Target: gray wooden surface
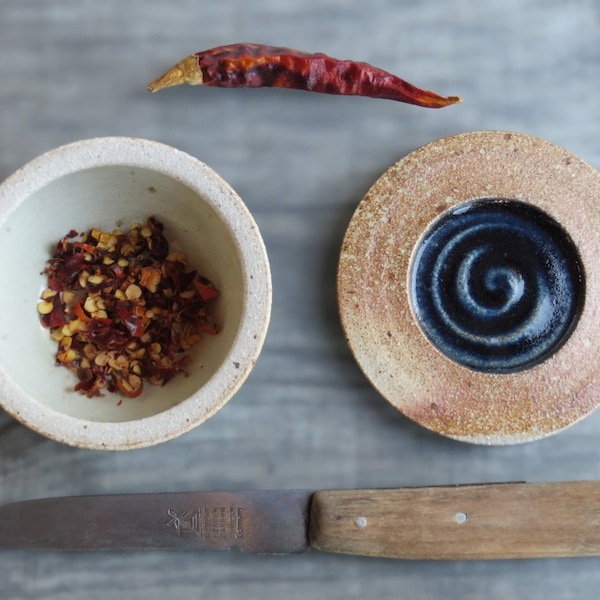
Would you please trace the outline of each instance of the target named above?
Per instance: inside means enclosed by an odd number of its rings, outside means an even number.
[[[140,136],[171,144],[202,159],[225,177],[243,197],[262,230],[272,264],[274,299],[271,327],[261,358],[244,387],[223,410],[196,431],[159,447],[123,453],[97,453],[65,447],[41,437],[0,413],[0,502],[50,495],[184,490],[295,487],[322,488],[418,485],[517,480],[533,481],[600,478],[600,412],[553,438],[516,447],[476,447],[440,438],[406,421],[371,389],[353,361],[339,328],[335,296],[335,270],[342,235],[359,200],[379,174],[414,148],[445,135],[477,129],[509,129],[541,136],[565,147],[600,168],[598,100],[600,89],[600,3],[596,0],[445,0],[344,2],[340,0],[168,0],[0,0],[0,179],[47,149],[82,138],[106,135]],[[0,558],[0,599],[144,599],[314,598],[510,599],[591,598],[600,584],[598,559],[455,563],[409,563],[311,553],[292,557],[259,557],[236,553],[198,554],[159,552],[80,554],[3,552]],[[273,90],[174,89],[150,96],[144,85],[178,59],[195,51],[239,40],[284,45],[372,62],[427,88],[464,97],[464,104],[435,112],[378,100],[332,97]]]

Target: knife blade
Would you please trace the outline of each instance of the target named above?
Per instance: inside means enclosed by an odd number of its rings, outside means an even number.
[[[224,550],[235,546],[246,552],[277,554],[296,553],[308,550],[307,529],[308,510],[311,493],[303,491],[273,491],[159,493],[48,498],[18,502],[0,506],[0,549],[124,549],[169,548],[211,550]]]
[[[210,550],[239,549],[244,552],[271,554],[301,553],[311,548],[329,552],[404,559],[495,559],[585,556],[600,555],[600,481],[553,483],[510,483],[387,489],[345,490],[273,490],[238,492],[195,492],[66,497],[27,500],[0,506],[0,549],[122,550],[164,548]]]

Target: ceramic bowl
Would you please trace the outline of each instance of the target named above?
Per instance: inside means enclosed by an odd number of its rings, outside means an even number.
[[[255,221],[238,195],[218,174],[194,157],[163,144],[141,139],[108,137],[81,141],[52,150],[24,166],[0,185],[0,308],[0,406],[26,426],[58,442],[82,448],[116,450],[146,447],[172,439],[203,423],[227,403],[249,375],[262,348],[270,317],[271,301],[270,270],[265,248]],[[91,398],[74,391],[75,376],[66,369],[55,365],[56,344],[41,325],[35,309],[48,278],[41,274],[58,241],[72,229],[82,232],[94,227],[110,230],[146,220],[151,214],[164,224],[167,241],[187,253],[189,266],[212,280],[222,295],[213,303],[213,314],[220,327],[219,334],[208,336],[192,350],[188,376],[178,375],[162,387],[146,385],[139,398],[125,399],[111,393]]]

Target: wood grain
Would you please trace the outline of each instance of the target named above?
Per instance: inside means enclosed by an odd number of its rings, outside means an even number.
[[[325,551],[402,559],[501,559],[587,556],[600,555],[600,481],[538,484],[517,483],[400,489],[317,492],[312,499],[310,538],[312,546]]]

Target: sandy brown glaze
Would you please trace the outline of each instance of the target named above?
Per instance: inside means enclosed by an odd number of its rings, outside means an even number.
[[[600,273],[596,266],[600,250],[600,207],[600,174],[570,152],[538,138],[507,132],[473,132],[439,140],[414,152],[389,169],[371,188],[356,210],[343,242],[338,273],[338,297],[342,324],[350,346],[362,370],[380,393],[406,416],[437,433],[468,442],[487,444],[519,443],[543,437],[570,426],[593,411],[600,401],[600,343]],[[468,369],[447,358],[425,338],[412,312],[408,290],[408,275],[414,248],[433,220],[455,206],[471,200],[492,197],[514,199],[536,206],[559,222],[574,240],[586,273],[586,298],[577,326],[564,346],[541,364],[514,374],[489,374]]]
[[[390,73],[366,63],[336,59],[321,53],[309,53],[293,49],[255,44],[233,44],[199,52],[183,60],[148,86],[150,91],[157,91],[163,88],[184,83],[228,88],[251,87],[274,87],[340,95],[354,95],[398,101],[429,108],[440,108],[462,101],[458,96],[443,97],[431,91],[423,90]]]

